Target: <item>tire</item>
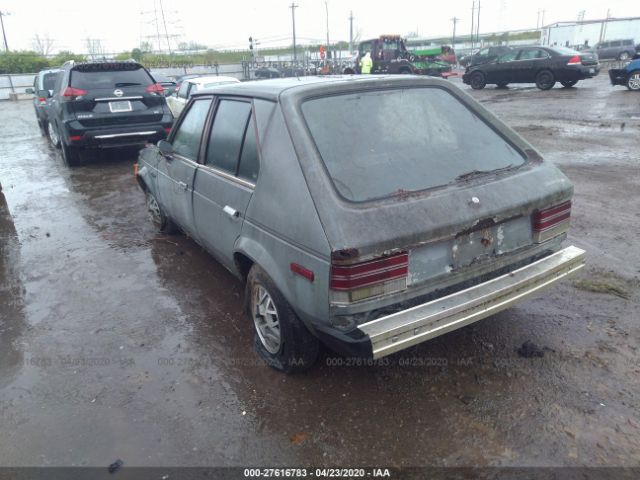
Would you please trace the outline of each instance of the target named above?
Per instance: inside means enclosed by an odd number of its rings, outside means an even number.
[[[402,74],[407,75],[412,73],[410,69],[406,68],[402,68],[399,72],[399,74]]]
[[[153,194],[146,188],[146,205],[151,220],[157,228],[159,232],[168,234],[175,233],[178,229],[176,225],[173,222],[166,214]]]
[[[67,166],[72,167],[79,165],[81,160],[79,155],[80,153],[78,148],[73,146],[66,145],[64,142],[60,142],[62,154],[64,161]]]
[[[306,327],[298,317],[268,275],[255,263],[250,270],[247,279],[245,293],[245,302],[247,314],[254,327],[255,337],[254,343],[257,353],[270,367],[288,374],[299,373],[309,370],[314,364],[318,356],[320,342]]]
[[[640,70],[635,70],[630,73],[626,84],[627,88],[632,91],[640,91]]]
[[[352,75],[356,73],[352,68],[346,68],[343,73],[343,74],[348,75]]]
[[[472,89],[479,90],[483,89],[486,85],[486,80],[485,75],[481,72],[475,72],[471,75],[470,80],[470,85]]]
[[[39,120],[38,119],[38,124],[40,132],[43,137],[47,137],[48,135],[48,130],[46,125],[43,121]]]
[[[547,90],[551,89],[555,85],[556,81],[554,76],[552,72],[548,70],[541,70],[536,76],[536,87],[542,90]]]
[[[621,52],[618,57],[618,60],[623,61],[629,60],[630,56],[629,52],[623,51],[625,52]]]
[[[57,130],[55,126],[49,121],[47,124],[47,135],[51,144],[54,148],[60,148],[60,138]]]
[[[501,83],[497,83],[497,88],[498,88],[502,89],[507,87],[508,86],[508,82],[499,82]]]
[[[570,88],[577,84],[579,82],[576,80],[571,80],[569,81],[562,81],[560,82],[563,87],[566,88]]]

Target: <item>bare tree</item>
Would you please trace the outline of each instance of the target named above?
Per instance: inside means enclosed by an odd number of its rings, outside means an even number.
[[[99,58],[104,56],[104,49],[101,43],[101,39],[86,38],[85,43],[87,51],[88,56],[93,60],[99,59]]]
[[[46,56],[53,52],[52,51],[54,46],[54,40],[50,38],[48,34],[41,36],[37,33],[32,40],[32,46],[35,51],[40,54]]]

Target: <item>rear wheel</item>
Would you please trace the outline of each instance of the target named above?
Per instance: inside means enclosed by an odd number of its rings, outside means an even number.
[[[248,308],[248,314],[253,324],[255,332],[255,347],[259,355],[272,368],[288,373],[296,373],[305,371],[311,368],[317,359],[319,348],[319,340],[312,335],[295,313],[269,276],[255,263],[248,274],[245,294]]]
[[[640,71],[633,71],[635,72],[631,72],[627,81],[627,87],[629,90],[636,91],[640,91]]]
[[[554,76],[552,72],[548,70],[543,70],[537,74],[536,79],[536,86],[541,90],[549,90],[555,85],[556,81]]]
[[[59,148],[60,146],[60,140],[56,127],[49,121],[47,125],[47,129],[48,137],[51,143],[55,148]]]
[[[618,57],[618,60],[625,61],[629,59],[630,57],[629,53],[625,51],[626,52],[621,52]]]
[[[66,145],[64,142],[60,142],[61,146],[62,154],[64,160],[67,166],[71,167],[76,166],[80,164],[80,153],[78,148],[73,146]]]
[[[568,81],[561,81],[560,83],[566,88],[570,88],[577,84],[579,82],[576,80],[572,80]]]
[[[470,84],[472,88],[478,90],[483,89],[486,85],[486,80],[485,75],[481,72],[475,72],[471,75],[470,80]]]

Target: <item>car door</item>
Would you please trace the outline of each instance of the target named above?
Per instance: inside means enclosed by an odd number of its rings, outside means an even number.
[[[513,63],[513,81],[519,83],[531,83],[535,82],[536,75],[545,63],[548,58],[547,52],[538,48],[530,48],[521,50],[517,60]]]
[[[251,101],[245,99],[229,98],[221,98],[217,104],[215,114],[208,136],[206,149],[201,167],[197,171],[194,187],[194,216],[200,242],[228,268],[233,270],[234,264],[233,253],[235,243],[241,231],[244,216],[257,180],[259,165],[255,124]]]
[[[212,102],[212,97],[205,97],[193,101],[179,123],[172,131],[168,141],[172,144],[173,153],[162,157],[158,163],[158,199],[170,218],[186,232],[195,237],[195,230],[193,222],[193,183],[198,165],[198,160],[203,132],[206,121]]]
[[[483,65],[482,67],[486,73],[486,77],[487,83],[494,83],[498,84],[503,83],[509,83],[514,81],[513,70],[515,61],[519,52],[516,50],[509,52],[495,60],[496,61]]]

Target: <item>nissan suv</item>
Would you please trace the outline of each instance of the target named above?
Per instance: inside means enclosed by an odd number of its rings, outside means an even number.
[[[54,146],[62,149],[63,158],[68,165],[72,166],[80,163],[80,151],[84,149],[135,146],[164,139],[172,127],[173,117],[166,103],[163,89],[143,66],[133,61],[83,63],[68,62],[64,64],[50,106],[48,127],[50,140]]]

